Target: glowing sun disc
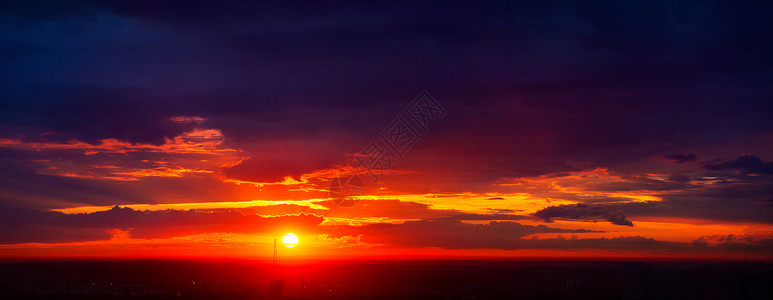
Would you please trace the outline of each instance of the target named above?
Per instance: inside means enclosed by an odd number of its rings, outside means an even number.
[[[282,243],[286,245],[284,246],[291,248],[295,246],[299,243],[299,239],[298,238],[295,234],[291,233],[287,233],[282,239]]]

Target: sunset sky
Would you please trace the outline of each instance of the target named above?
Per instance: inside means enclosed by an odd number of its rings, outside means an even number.
[[[153,1],[117,3],[101,1],[3,1],[0,12],[0,258],[145,257],[226,257],[271,259],[273,238],[293,232],[301,239],[297,247],[279,249],[283,259],[482,258],[646,258],[773,259],[773,5],[739,1],[625,1],[572,4],[551,1],[425,4],[416,0],[369,6],[339,1]],[[353,177],[362,180],[354,201],[331,197],[330,186]],[[388,165],[373,166],[374,153],[389,155]],[[371,173],[356,162],[367,160]]]

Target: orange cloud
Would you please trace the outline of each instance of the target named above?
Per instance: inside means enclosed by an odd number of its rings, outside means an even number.
[[[197,129],[168,140],[163,145],[135,144],[108,138],[95,145],[73,140],[68,143],[24,142],[20,140],[0,139],[0,147],[39,152],[50,151],[82,151],[85,156],[79,157],[68,154],[69,159],[41,159],[36,162],[43,166],[38,170],[39,174],[78,178],[100,179],[130,181],[148,177],[179,177],[190,174],[213,174],[221,167],[243,159],[240,150],[225,145],[222,133],[215,129]],[[141,159],[145,157],[149,158],[163,156],[162,160]]]
[[[184,133],[171,139],[166,138],[165,143],[161,145],[143,144],[136,144],[114,139],[102,139],[99,144],[93,145],[82,141],[72,140],[67,143],[31,142],[24,142],[19,139],[0,139],[0,147],[11,148],[15,149],[40,151],[45,150],[69,150],[84,151],[85,154],[90,155],[101,153],[155,152],[166,153],[188,153],[225,154],[236,152],[240,150],[225,147],[224,142],[224,137],[221,131],[216,129],[194,129],[196,130]]]

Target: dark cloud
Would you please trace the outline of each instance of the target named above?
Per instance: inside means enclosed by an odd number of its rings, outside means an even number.
[[[693,161],[695,161],[698,157],[691,153],[689,154],[675,154],[665,155],[664,158],[671,160],[672,160],[676,163],[683,163]]]
[[[767,203],[767,199],[770,199],[773,186],[769,184],[762,184],[743,182],[729,181],[716,183],[703,188],[669,192],[661,195],[662,201],[643,203],[633,203],[613,205],[609,209],[620,209],[630,215],[641,216],[673,216],[708,220],[736,222],[751,222],[770,223],[773,210]]]
[[[604,238],[581,238],[582,233],[593,232],[586,230],[571,230],[552,228],[542,225],[537,226],[525,225],[514,222],[492,222],[488,224],[468,224],[453,220],[425,220],[423,221],[410,221],[400,224],[372,224],[359,227],[349,227],[331,232],[330,236],[359,235],[362,242],[384,244],[393,247],[436,247],[444,249],[501,249],[506,250],[529,249],[594,249],[639,251],[650,254],[652,250],[667,251],[674,253],[695,251],[708,252],[719,252],[733,250],[746,253],[763,254],[770,250],[772,239],[768,236],[755,236],[750,238],[736,239],[715,245],[702,242],[685,243],[665,241],[639,236]],[[528,238],[527,236],[536,233],[575,233],[569,238],[561,236],[553,238]]]
[[[734,171],[739,171],[744,173],[769,174],[773,174],[773,162],[765,162],[757,156],[750,154],[744,154],[733,160],[719,163],[707,163],[702,166],[706,169],[713,171],[725,171],[729,170]]]
[[[521,220],[532,219],[526,215],[510,214],[511,211],[505,210],[504,213],[477,214],[466,214],[462,213],[456,214],[452,214],[451,216],[438,218],[437,219],[467,220],[471,221],[474,220],[481,220],[485,221],[490,220],[495,220],[499,221],[504,220]]]
[[[522,237],[537,233],[583,233],[592,231],[579,229],[577,230],[552,228],[542,225],[535,226],[506,221],[493,221],[487,224],[467,224],[457,220],[442,219],[444,220],[432,220],[410,221],[400,224],[371,224],[358,227],[352,227],[337,231],[333,236],[352,235],[362,235],[360,241],[372,243],[383,243],[395,247],[437,247],[447,249],[477,249],[482,248],[505,249],[517,249],[522,248]]]
[[[612,210],[602,205],[587,205],[580,203],[580,204],[551,206],[540,210],[532,214],[536,217],[548,222],[552,221],[553,218],[571,219],[590,220],[603,219],[617,225],[630,226],[634,226],[631,221],[626,219],[626,215],[618,210]]]
[[[771,197],[770,170],[771,164],[753,155],[744,155],[736,159],[728,160],[719,159],[693,166],[679,168],[679,173],[671,174],[665,177],[656,170],[655,175],[621,174],[618,179],[582,184],[581,189],[590,193],[597,192],[641,192],[658,197],[660,201],[633,202],[623,197],[578,197],[574,195],[548,194],[552,197],[589,204],[587,207],[576,205],[552,207],[541,210],[536,216],[548,220],[554,216],[563,216],[575,219],[588,219],[587,215],[593,215],[590,219],[602,218],[609,220],[616,219],[622,224],[628,223],[625,216],[646,217],[673,217],[730,222],[752,222],[769,223],[773,212],[769,204]],[[638,173],[649,173],[639,168]],[[672,168],[665,168],[666,173]]]
[[[326,151],[325,145],[314,145],[311,143],[298,143],[301,145],[282,145],[260,150],[257,154],[242,161],[234,165],[221,168],[220,172],[225,178],[264,183],[280,182],[286,177],[290,177],[300,181],[302,175],[306,174],[310,174],[318,170],[322,170],[330,168],[336,163],[343,160],[343,155],[340,155],[334,151]]]
[[[755,252],[763,254],[770,253],[773,249],[773,238],[770,233],[760,233],[754,234],[750,233],[746,233],[741,235],[736,235],[732,234],[728,235],[712,235],[702,236],[693,241],[693,245],[702,250],[713,249],[724,251],[739,252]]]
[[[669,181],[679,183],[686,183],[690,181],[691,179],[691,177],[687,175],[683,174],[670,174],[668,178]]]
[[[681,177],[670,177],[666,180],[651,178],[646,175],[631,175],[627,176],[622,176],[624,180],[611,182],[587,184],[588,189],[596,191],[659,191],[680,190],[690,187],[688,181]]]
[[[625,250],[651,254],[654,251],[664,251],[675,254],[680,253],[710,252],[721,253],[728,251],[755,254],[765,254],[770,252],[773,241],[769,235],[753,235],[725,238],[722,243],[710,245],[707,241],[715,238],[702,237],[691,243],[684,243],[659,240],[642,236],[632,236],[605,238],[582,238],[582,233],[595,232],[587,230],[572,230],[553,228],[542,225],[537,226],[525,225],[514,222],[491,222],[487,224],[469,224],[454,220],[424,220],[420,221],[410,221],[400,224],[371,224],[358,227],[337,228],[329,233],[330,237],[353,236],[360,236],[360,242],[383,244],[392,247],[405,247],[409,248],[434,247],[445,249],[500,249],[507,250],[530,249],[558,249],[562,250],[585,249]],[[571,233],[572,237],[536,238],[527,236],[539,233]]]
[[[526,243],[532,248],[541,249],[607,249],[628,250],[641,251],[664,250],[685,250],[686,247],[681,243],[657,240],[653,238],[649,238],[641,236],[629,236],[625,237],[603,238],[596,238],[582,239],[574,237],[569,239],[561,237],[557,238],[530,240]]]
[[[626,216],[643,217],[674,217],[727,222],[748,222],[771,223],[773,212],[770,202],[773,185],[766,183],[760,183],[756,177],[752,176],[750,181],[732,180],[716,180],[710,184],[693,186],[682,190],[672,190],[663,192],[658,195],[663,200],[644,202],[600,202],[586,206],[582,204],[554,206],[538,211],[535,216],[547,220],[553,217],[575,219],[606,219],[612,223],[614,219],[622,226],[629,222]]]

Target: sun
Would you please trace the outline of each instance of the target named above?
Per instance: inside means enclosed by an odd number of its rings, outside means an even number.
[[[286,247],[290,248],[294,247],[299,243],[299,239],[298,238],[295,234],[291,233],[289,233],[282,237],[282,242]]]

